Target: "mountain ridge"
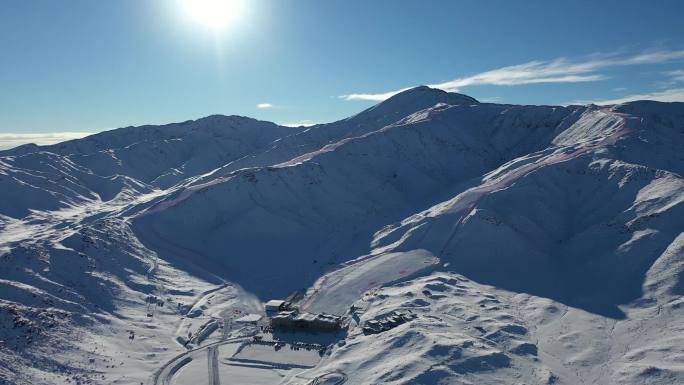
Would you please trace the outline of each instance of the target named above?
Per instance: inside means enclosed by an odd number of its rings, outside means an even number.
[[[163,361],[186,350],[176,341],[208,319],[220,320],[229,308],[261,313],[261,301],[307,288],[306,305],[330,312],[347,311],[352,305],[365,308],[342,341],[311,373],[343,371],[359,384],[369,379],[396,384],[467,381],[498,385],[513,375],[531,383],[635,383],[684,379],[676,323],[683,318],[684,250],[681,231],[684,206],[684,103],[633,102],[612,106],[525,106],[481,103],[470,97],[421,86],[402,93],[344,120],[294,129],[245,117],[219,115],[161,126],[128,127],[52,146],[26,146],[0,152],[0,341],[0,375],[20,384],[76,381],[139,383]],[[375,336],[361,333],[361,323],[398,309],[412,309],[420,318],[410,327],[399,327]],[[149,317],[151,295],[168,302]],[[638,353],[628,342],[639,340],[648,353]],[[132,330],[138,337],[135,342],[120,339]],[[423,349],[425,341],[439,341],[434,349]],[[386,358],[362,363],[360,359],[375,355]],[[603,363],[600,372],[589,360]],[[112,359],[127,363],[114,368]]]

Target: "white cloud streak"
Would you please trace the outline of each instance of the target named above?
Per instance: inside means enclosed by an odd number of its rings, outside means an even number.
[[[408,87],[399,90],[391,91],[383,93],[374,93],[376,94],[368,93],[359,93],[343,95],[339,97],[345,100],[361,100],[378,101],[382,101],[387,99],[397,94],[407,90],[412,87]]]
[[[661,63],[675,60],[684,59],[684,50],[675,51],[665,50],[658,50],[656,51],[652,51],[644,52],[634,56],[626,58],[617,62],[621,65],[652,64],[657,63]]]
[[[679,82],[684,82],[684,70],[678,70],[674,71],[668,72],[666,74],[672,78],[672,80]]]
[[[444,82],[427,85],[429,86],[451,92],[456,92],[463,87],[477,85],[489,85],[508,86],[547,83],[566,83],[589,82],[607,79],[606,75],[598,73],[596,71],[609,67],[654,64],[684,59],[684,50],[678,51],[671,51],[662,50],[645,52],[633,56],[603,55],[594,55],[585,60],[572,61],[566,58],[559,58],[547,61],[531,61],[526,63],[504,67],[465,77],[458,78]],[[356,93],[339,96],[345,100],[361,100],[382,101],[411,87],[398,90],[379,93]]]
[[[599,100],[582,100],[573,102],[568,104],[586,104],[609,105],[619,104],[633,101],[644,100],[649,100],[663,102],[684,102],[684,88],[676,88],[662,91],[648,93],[628,95],[620,98]]]
[[[292,127],[303,127],[301,126],[307,127],[315,125],[321,123],[312,120],[306,119],[294,122],[280,123],[281,126]]]
[[[34,143],[40,145],[45,145],[57,143],[68,140],[81,138],[93,134],[93,132],[53,132],[51,133],[0,133],[0,150],[6,149],[29,143]]]
[[[264,109],[273,108],[273,105],[270,103],[260,103],[255,106],[260,109]]]

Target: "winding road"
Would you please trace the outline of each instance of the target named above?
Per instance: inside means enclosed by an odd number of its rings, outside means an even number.
[[[340,378],[336,381],[338,382],[331,383],[328,385],[339,385],[344,384],[347,380],[347,376],[344,372],[338,371],[334,371],[336,372],[331,372],[318,376],[311,381],[308,385],[320,385],[322,380],[324,380],[332,375],[339,375]]]
[[[170,360],[154,373],[151,381],[151,385],[171,385],[172,378],[179,369],[192,360],[192,356],[203,350],[207,350],[208,358],[208,365],[210,385],[220,385],[218,373],[218,347],[221,345],[234,343],[249,340],[252,336],[244,336],[220,341],[212,343],[193,349],[187,351],[178,355]]]

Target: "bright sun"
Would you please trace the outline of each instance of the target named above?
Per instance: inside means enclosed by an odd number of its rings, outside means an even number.
[[[207,26],[215,29],[224,27],[235,20],[240,16],[242,9],[241,0],[183,0],[183,4],[186,12],[192,19]]]

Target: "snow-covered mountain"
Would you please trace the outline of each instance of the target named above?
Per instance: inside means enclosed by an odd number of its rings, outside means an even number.
[[[196,354],[179,344],[213,320],[228,320],[233,314],[262,313],[260,302],[306,289],[301,308],[349,316],[348,333],[336,337],[332,349],[309,365],[253,369],[253,383],[336,383],[341,379],[353,384],[532,383],[670,384],[684,381],[684,232],[684,103],[633,102],[614,106],[526,106],[483,103],[464,95],[417,86],[351,117],[334,123],[292,128],[242,117],[213,116],[177,124],[122,128],[51,146],[28,145],[0,152],[0,383],[177,383],[194,371],[192,361],[209,360],[211,382],[229,366],[212,371],[212,357],[223,357],[217,346],[234,333],[227,322],[203,344],[193,338]],[[409,309],[416,319],[380,334],[362,334],[364,322]],[[172,358],[180,353],[185,366],[177,373]]]

